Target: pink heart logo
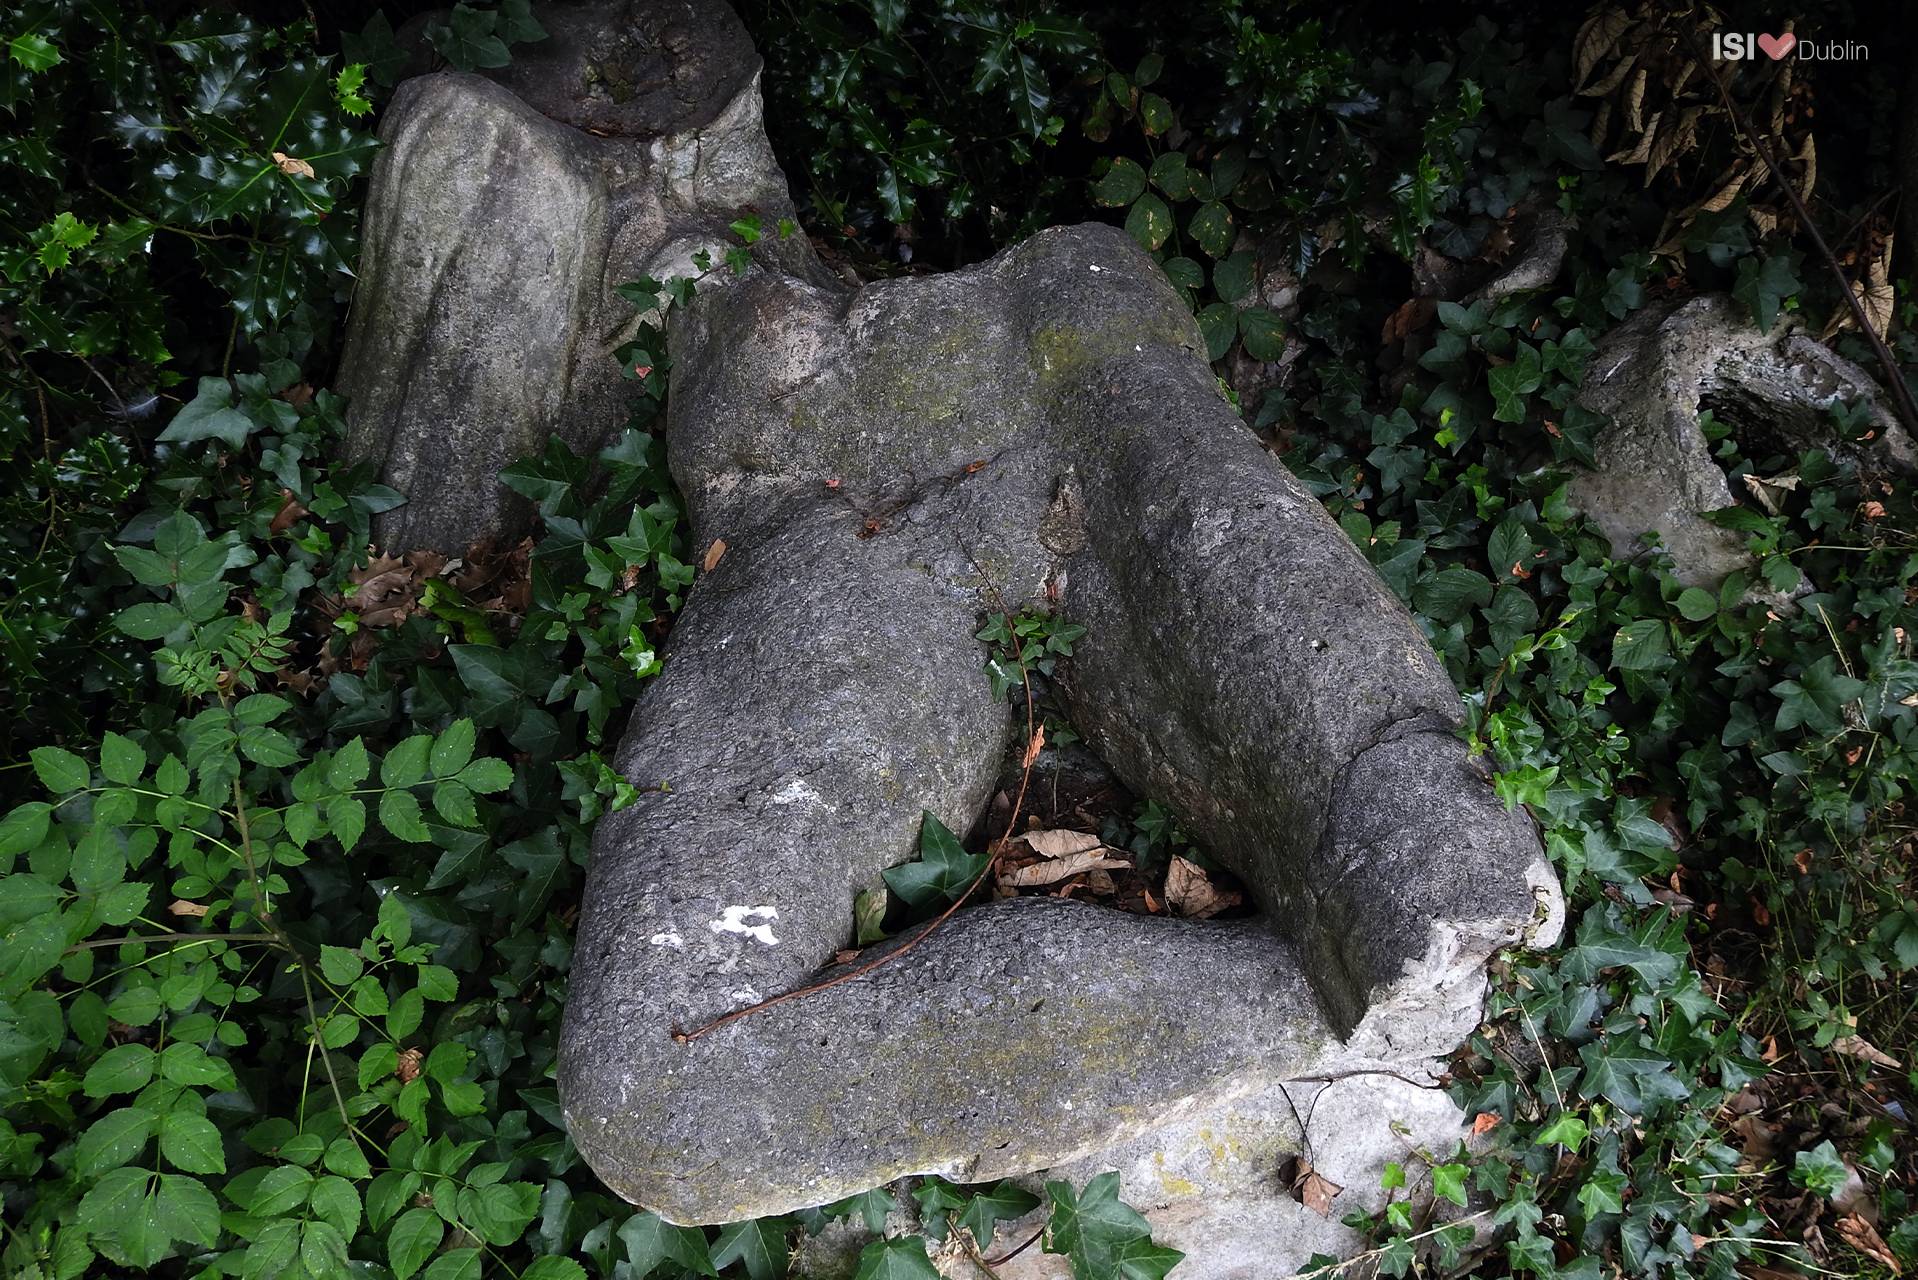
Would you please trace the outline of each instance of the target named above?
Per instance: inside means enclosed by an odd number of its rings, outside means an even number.
[[[1780,60],[1794,49],[1797,43],[1797,37],[1791,31],[1778,35],[1760,34],[1757,38],[1757,43],[1761,50],[1774,61]]]

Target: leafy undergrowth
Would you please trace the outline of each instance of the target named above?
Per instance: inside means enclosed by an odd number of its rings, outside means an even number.
[[[505,477],[543,516],[532,542],[444,558],[372,553],[368,522],[401,497],[341,462],[341,404],[322,387],[335,353],[375,100],[396,69],[380,18],[328,59],[334,34],[154,7],[36,5],[9,21],[0,104],[11,124],[0,196],[0,556],[6,815],[0,822],[0,1266],[9,1274],[528,1276],[779,1275],[790,1242],[838,1217],[883,1227],[893,1198],[878,1191],[792,1217],[685,1230],[617,1202],[585,1169],[561,1127],[550,1073],[590,824],[635,793],[603,759],[695,573],[653,429],[668,374],[658,344],[621,356],[635,376],[634,425],[597,460],[553,448]],[[1478,1268],[1546,1277],[1891,1274],[1918,1264],[1911,974],[1918,965],[1918,876],[1907,792],[1918,755],[1918,517],[1909,488],[1712,431],[1753,503],[1719,517],[1749,540],[1754,567],[1715,590],[1680,589],[1660,562],[1624,563],[1566,506],[1563,483],[1602,425],[1573,400],[1602,333],[1647,304],[1723,288],[1768,328],[1785,311],[1824,321],[1838,301],[1777,202],[1708,204],[1730,132],[1679,140],[1644,199],[1646,157],[1606,162],[1594,134],[1586,77],[1645,55],[1625,26],[1588,48],[1558,13],[1438,35],[1260,18],[1229,4],[1200,15],[857,4],[820,0],[757,16],[775,122],[819,241],[869,274],[969,261],[1045,222],[1095,214],[1128,224],[1187,292],[1231,394],[1415,612],[1466,697],[1472,740],[1539,820],[1572,902],[1571,936],[1557,954],[1504,956],[1487,1024],[1452,1068],[1478,1146],[1398,1167],[1367,1257],[1394,1275],[1466,1261],[1434,1197],[1498,1232]],[[1177,1264],[1105,1179],[1053,1188],[1046,1241],[1085,1280],[1159,1276]],[[861,1280],[930,1275],[929,1249],[964,1255],[1038,1202],[1017,1187],[956,1188],[933,1178],[912,1191],[927,1234],[874,1244]],[[1542,209],[1576,222],[1556,280],[1495,304],[1440,303],[1423,285],[1450,271],[1482,279],[1515,259]],[[1860,277],[1883,260],[1868,141],[1825,132],[1820,198],[1858,232],[1837,249]],[[1169,878],[1176,855],[1205,870],[1160,808],[1042,812]],[[431,39],[450,58],[483,65],[536,35],[523,5],[459,6]],[[1070,619],[982,618],[1002,692],[1011,635],[1069,662]],[[1812,95],[1874,92],[1869,67],[1779,91],[1781,137],[1802,158]],[[978,863],[931,831],[941,866],[895,872],[896,894],[933,904]],[[1171,884],[1104,866],[1121,903],[1171,905]],[[1892,342],[1906,369],[1918,366],[1907,297]],[[1007,872],[1055,861],[1028,839]],[[1307,1205],[1338,1216],[1338,1196],[1305,1182]],[[1871,119],[1846,98],[1822,118]]]

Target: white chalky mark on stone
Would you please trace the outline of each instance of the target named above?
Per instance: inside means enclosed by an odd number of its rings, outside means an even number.
[[[770,906],[751,907],[740,905],[731,905],[724,908],[721,918],[710,922],[709,927],[715,932],[729,932],[751,937],[767,945],[776,945],[778,941],[769,924],[746,924],[747,919],[762,918],[769,921],[778,920],[777,908]]]
[[[819,793],[802,779],[795,778],[788,781],[770,797],[772,803],[782,805],[802,803],[812,807],[829,808]]]
[[[676,931],[667,931],[653,934],[649,941],[653,946],[667,946],[677,949],[683,948],[683,939]]]
[[[731,998],[744,1004],[756,1004],[761,1002],[762,998],[758,992],[750,987],[742,987],[729,993]]]

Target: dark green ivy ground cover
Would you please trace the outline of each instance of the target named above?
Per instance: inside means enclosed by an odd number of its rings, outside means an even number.
[[[530,554],[494,549],[505,596],[417,582],[401,619],[361,616],[369,518],[402,498],[341,460],[341,403],[326,391],[356,259],[355,225],[402,14],[276,12],[270,20],[104,1],[7,8],[0,85],[0,664],[0,1271],[8,1275],[661,1276],[783,1273],[789,1242],[833,1216],[883,1217],[880,1196],[706,1232],[672,1228],[609,1197],[565,1140],[550,1075],[590,824],[631,794],[604,761],[693,575],[653,426],[668,371],[636,383],[633,427],[596,462],[555,449],[509,474],[545,517]],[[801,0],[748,7],[783,160],[818,242],[868,275],[965,263],[1052,221],[1111,217],[1157,251],[1221,360],[1304,347],[1292,382],[1244,408],[1418,614],[1460,688],[1507,797],[1537,814],[1573,904],[1563,949],[1504,959],[1488,1026],[1456,1064],[1454,1090],[1488,1147],[1407,1161],[1393,1207],[1367,1227],[1388,1273],[1451,1267],[1463,1238],[1418,1207],[1436,1193],[1500,1232],[1478,1270],[1550,1277],[1877,1274],[1918,1264],[1910,1055],[1918,926],[1908,792],[1918,752],[1918,523],[1907,491],[1869,489],[1822,458],[1722,457],[1731,470],[1801,475],[1781,511],[1732,510],[1757,566],[1719,591],[1679,590],[1657,564],[1622,564],[1566,507],[1562,485],[1600,425],[1571,403],[1598,337],[1655,298],[1727,288],[1768,325],[1782,308],[1821,322],[1836,300],[1821,263],[1731,211],[1699,221],[1678,258],[1651,259],[1662,210],[1592,148],[1567,64],[1574,13],[1325,19],[1222,2],[1193,13]],[[1470,258],[1527,199],[1575,216],[1574,252],[1553,287],[1493,306],[1438,307],[1414,355],[1380,341],[1420,239]],[[1153,1280],[1173,1264],[1102,1180],[1055,1189],[1049,1240],[1084,1280]],[[490,66],[539,34],[537,12],[520,3],[455,8],[430,38],[453,65]],[[932,1246],[1031,1208],[1022,1192],[921,1186]],[[1842,225],[1882,192],[1884,139],[1860,123],[1820,207]],[[1275,259],[1305,278],[1299,316],[1244,302]],[[914,1236],[869,1251],[863,1276],[929,1276],[926,1245]],[[1748,586],[1793,587],[1816,586],[1789,614],[1742,602]],[[1911,295],[1901,292],[1894,348],[1916,368]],[[1867,98],[1884,87],[1865,74],[1830,92]]]

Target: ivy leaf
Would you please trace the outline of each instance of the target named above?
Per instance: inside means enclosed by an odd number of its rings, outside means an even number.
[[[891,889],[910,905],[918,906],[955,898],[969,888],[985,869],[989,860],[986,855],[967,854],[952,831],[927,810],[922,815],[918,860],[888,869],[882,874]]]
[[[895,1201],[891,1193],[882,1187],[869,1190],[837,1201],[828,1206],[825,1211],[831,1217],[860,1217],[869,1231],[876,1233],[882,1232],[888,1215],[895,1207]]]
[[[539,1187],[526,1181],[463,1188],[459,1195],[459,1209],[461,1220],[490,1244],[503,1247],[517,1242],[538,1211]]]
[[[1106,1280],[1116,1272],[1120,1247],[1132,1242],[1150,1240],[1150,1226],[1139,1213],[1119,1200],[1120,1178],[1116,1171],[1098,1175],[1087,1183],[1082,1194],[1076,1194],[1069,1183],[1057,1180],[1046,1185],[1053,1207],[1047,1230],[1047,1251],[1068,1256],[1076,1280]]]
[[[1113,1273],[1121,1280],[1162,1280],[1185,1256],[1181,1251],[1157,1244],[1148,1237],[1124,1241],[1113,1252],[1111,1262]]]
[[[1534,1145],[1562,1145],[1574,1152],[1582,1145],[1589,1133],[1588,1125],[1581,1117],[1569,1112],[1560,1114],[1551,1124],[1540,1130],[1534,1138]]]
[[[201,377],[196,397],[181,409],[158,438],[161,442],[186,443],[215,439],[233,449],[240,448],[257,428],[253,420],[233,406],[233,388],[224,378]]]
[[[971,1232],[976,1242],[983,1248],[991,1244],[997,1221],[1018,1219],[1038,1206],[1038,1197],[1008,1180],[1003,1180],[990,1189],[973,1195],[958,1224]]]
[[[641,1211],[628,1218],[618,1231],[619,1238],[626,1248],[631,1271],[631,1280],[645,1280],[663,1263],[671,1263],[688,1271],[707,1276],[717,1276],[704,1230],[669,1224],[651,1212]]]
[[[788,1265],[787,1236],[792,1221],[784,1216],[735,1223],[721,1227],[711,1250],[711,1261],[714,1268],[722,1269],[736,1262],[743,1264],[752,1280],[776,1280],[785,1274]]]
[[[1494,420],[1503,422],[1520,423],[1527,419],[1526,397],[1540,388],[1543,380],[1542,360],[1538,349],[1521,341],[1511,362],[1493,369],[1488,376],[1488,385],[1494,400]]]
[[[534,18],[529,0],[502,0],[498,10],[499,19],[498,36],[509,44],[538,42],[546,38],[548,33]]]
[[[1588,1220],[1604,1214],[1615,1214],[1623,1211],[1623,1194],[1626,1184],[1625,1176],[1617,1170],[1600,1169],[1593,1172],[1579,1190],[1577,1199]]]
[[[853,1280],[936,1280],[941,1275],[929,1258],[923,1237],[915,1234],[875,1240],[865,1246],[859,1257]]]
[[[532,1264],[520,1272],[520,1280],[587,1280],[587,1273],[582,1265],[573,1259],[547,1255],[535,1259]]]
[[[446,23],[429,26],[427,34],[428,42],[458,70],[467,72],[506,66],[512,61],[507,45],[494,32],[499,16],[494,10],[476,10],[463,2],[453,7]]]
[[[1827,1139],[1811,1149],[1796,1152],[1790,1177],[1793,1183],[1828,1198],[1835,1198],[1849,1180],[1849,1170],[1832,1142]]]
[[[1795,254],[1781,253],[1758,258],[1749,256],[1741,259],[1732,292],[1734,298],[1746,305],[1762,332],[1769,333],[1784,299],[1796,294],[1803,286],[1795,273]]]
[[[1711,593],[1696,587],[1688,587],[1680,594],[1675,602],[1679,613],[1689,621],[1699,622],[1715,617],[1719,610],[1718,600]]]

